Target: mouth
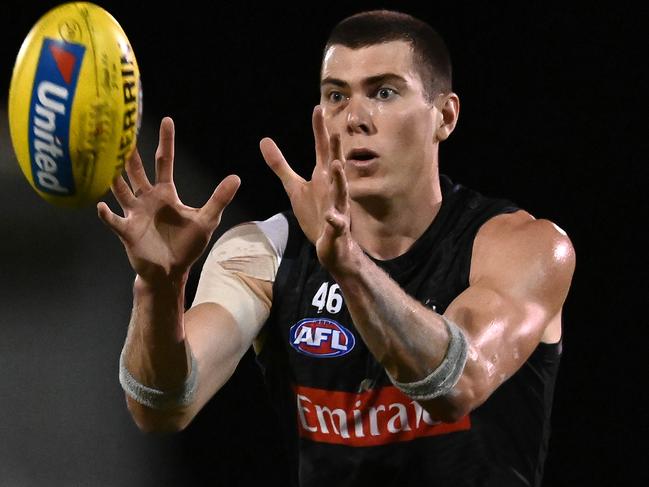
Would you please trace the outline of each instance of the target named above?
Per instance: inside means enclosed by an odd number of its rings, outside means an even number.
[[[350,162],[358,164],[366,163],[378,157],[377,153],[369,149],[363,148],[357,148],[349,151],[346,156],[346,162]]]

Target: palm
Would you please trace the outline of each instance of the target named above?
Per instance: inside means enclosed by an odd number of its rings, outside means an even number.
[[[239,185],[239,179],[232,176],[227,178],[217,187],[212,196],[202,208],[192,208],[183,204],[178,196],[172,179],[173,165],[173,124],[169,118],[161,124],[160,141],[157,154],[156,182],[153,186],[147,178],[137,151],[128,162],[127,171],[133,190],[129,187],[121,175],[116,179],[111,189],[124,211],[124,217],[120,217],[111,212],[104,202],[98,205],[100,218],[122,239],[130,262],[135,272],[146,280],[168,277],[183,276],[204,251],[214,230],[218,226],[223,209],[231,200]]]
[[[149,194],[140,196],[142,206],[134,210],[127,218],[127,229],[124,239],[130,262],[136,272],[143,275],[155,269],[170,275],[174,270],[187,268],[197,260],[205,249],[213,229],[197,222],[198,210],[183,205],[176,195],[173,186],[165,187],[157,187]]]

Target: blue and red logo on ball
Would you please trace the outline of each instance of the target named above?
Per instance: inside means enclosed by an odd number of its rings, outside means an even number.
[[[76,193],[69,150],[70,113],[76,90],[80,68],[85,52],[86,46],[45,38],[43,42],[35,74],[30,105],[28,136],[33,179],[36,186],[44,192],[59,195],[70,195]]]
[[[323,318],[307,318],[300,321],[291,327],[289,334],[289,340],[292,347],[302,354],[313,357],[324,358],[335,357],[345,355],[353,349],[355,344],[355,338],[353,334],[343,326],[334,320]]]

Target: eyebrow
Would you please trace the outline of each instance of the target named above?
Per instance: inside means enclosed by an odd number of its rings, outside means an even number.
[[[403,84],[407,84],[407,80],[401,76],[394,73],[383,73],[366,78],[361,81],[364,86],[370,86],[387,82],[394,82]],[[340,87],[347,87],[350,85],[345,81],[331,77],[325,77],[320,84],[321,87],[328,84]]]

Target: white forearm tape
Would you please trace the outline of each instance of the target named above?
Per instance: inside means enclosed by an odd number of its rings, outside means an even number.
[[[439,366],[430,374],[426,377],[418,381],[407,383],[399,382],[395,380],[388,374],[388,376],[394,385],[414,400],[421,401],[429,400],[447,394],[458,382],[463,372],[467,358],[468,346],[466,338],[463,332],[459,327],[442,315],[441,317],[446,325],[449,335],[449,342],[446,354]]]
[[[189,405],[193,400],[197,389],[198,379],[198,367],[196,359],[190,350],[190,371],[189,375],[182,386],[174,390],[168,391],[162,391],[142,384],[134,378],[125,365],[124,352],[123,348],[120,355],[119,368],[119,380],[122,387],[127,394],[134,400],[150,408],[160,410],[171,410]]]

